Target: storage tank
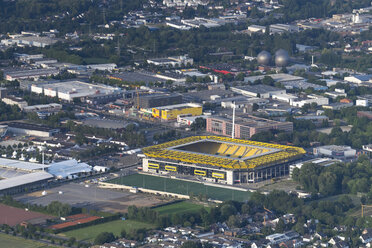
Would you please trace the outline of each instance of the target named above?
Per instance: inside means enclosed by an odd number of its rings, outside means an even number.
[[[264,51],[260,52],[257,56],[257,60],[260,65],[268,65],[271,61],[271,55],[270,53],[266,51]]]
[[[284,67],[288,65],[290,58],[288,52],[283,49],[279,49],[275,54],[275,62],[276,66],[280,67]]]

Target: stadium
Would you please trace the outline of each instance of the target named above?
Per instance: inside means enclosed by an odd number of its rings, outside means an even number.
[[[243,184],[253,183],[269,179],[286,175],[289,173],[289,163],[299,159],[306,153],[304,149],[297,147],[266,143],[215,136],[194,136],[144,148],[143,171],[157,175],[162,174],[187,175],[203,179],[210,182],[233,185],[238,183]]]

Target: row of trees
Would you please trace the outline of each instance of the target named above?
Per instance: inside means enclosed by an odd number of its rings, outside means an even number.
[[[298,181],[305,190],[314,193],[319,193],[324,196],[334,195],[342,193],[350,193],[354,194],[359,193],[366,193],[366,199],[363,200],[372,201],[372,193],[371,189],[372,183],[370,176],[372,172],[371,164],[368,157],[364,156],[360,156],[357,161],[344,164],[340,163],[326,167],[322,167],[311,163],[303,165],[301,169],[296,168],[293,173],[294,180]]]
[[[21,119],[23,118],[23,114],[17,105],[8,105],[3,102],[0,101],[0,121],[4,121]]]
[[[53,215],[58,216],[67,216],[73,213],[78,210],[72,208],[69,204],[65,204],[57,201],[53,201],[47,205],[46,206],[38,205],[29,205],[15,200],[10,196],[3,196],[0,201],[2,203],[6,205],[13,206],[19,208],[27,208],[32,211],[35,211]]]

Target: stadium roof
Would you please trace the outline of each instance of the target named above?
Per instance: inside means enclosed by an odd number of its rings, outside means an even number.
[[[41,172],[37,172],[21,175],[22,176],[13,177],[8,179],[0,180],[0,191],[3,190],[11,188],[37,182],[40,181],[55,178],[50,174],[46,172],[40,171]]]
[[[27,171],[40,170],[44,167],[44,168],[49,166],[35,163],[25,162],[17,160],[8,159],[0,158],[0,167],[23,170]]]
[[[294,159],[298,158],[306,153],[303,148],[246,140],[234,139],[216,136],[194,136],[157,145],[148,147],[142,149],[143,153],[148,157],[153,158],[175,160],[192,164],[200,164],[207,165],[229,169],[252,169],[258,166],[268,166],[280,163],[284,163]],[[210,147],[211,144],[217,144],[218,149],[223,152],[207,151]],[[190,147],[191,145],[199,142],[198,146],[191,149],[185,149],[186,146]],[[201,142],[209,142],[204,144]],[[221,146],[225,147],[221,150]],[[229,148],[231,152],[227,152]]]

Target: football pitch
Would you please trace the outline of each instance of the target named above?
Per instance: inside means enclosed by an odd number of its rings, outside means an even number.
[[[86,227],[61,233],[58,235],[69,238],[74,237],[78,240],[83,241],[93,242],[96,236],[102,232],[112,232],[116,236],[120,236],[121,231],[124,230],[129,233],[132,230],[144,228],[147,229],[151,229],[156,227],[155,225],[147,223],[131,220],[117,220],[104,223]]]
[[[180,201],[182,202],[178,202],[171,204],[154,208],[152,208],[160,214],[158,215],[169,215],[176,214],[193,213],[198,212],[205,206],[197,204],[196,204],[186,201]],[[209,209],[207,206],[206,209]]]
[[[205,195],[209,198],[215,200],[228,201],[226,200],[247,201],[252,193],[249,192],[219,187],[211,186],[207,186],[201,183],[180,180],[160,177],[148,175],[138,174],[133,174],[135,175],[126,176],[113,179],[106,181],[106,182],[110,183],[136,187],[179,194],[186,195],[192,195],[194,196]]]
[[[52,248],[57,246],[50,246],[46,244],[41,243],[33,240],[25,239],[20,237],[16,237],[14,236],[1,233],[0,234],[0,247],[19,248],[44,248],[48,247]]]

